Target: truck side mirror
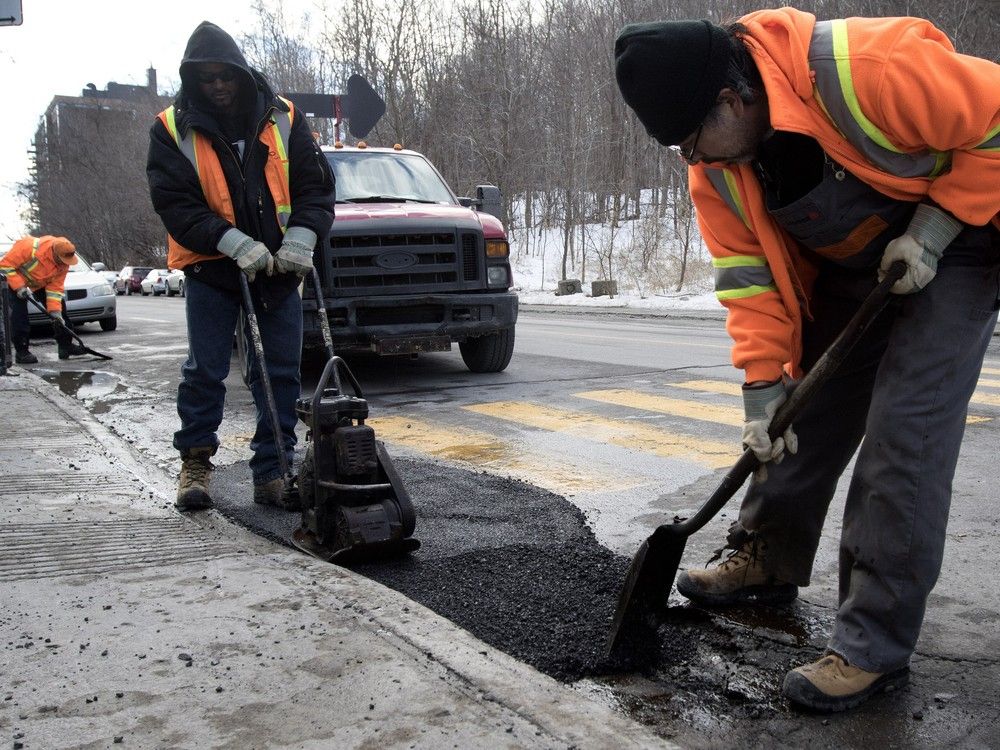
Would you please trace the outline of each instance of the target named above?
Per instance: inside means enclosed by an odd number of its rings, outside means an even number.
[[[473,199],[470,197],[458,197],[458,201],[461,206],[466,207],[471,207],[473,203]]]
[[[476,198],[474,204],[478,210],[492,215],[501,220],[502,207],[500,188],[490,185],[480,185],[476,187]]]
[[[102,272],[106,270],[106,265],[101,262],[95,262],[91,264],[93,270],[98,272]]]

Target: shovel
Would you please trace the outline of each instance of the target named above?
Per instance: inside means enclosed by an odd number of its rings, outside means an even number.
[[[633,558],[620,594],[607,644],[607,653],[612,659],[626,643],[636,644],[652,633],[654,615],[663,611],[685,548],[687,538],[705,526],[731,498],[761,463],[748,448],[725,477],[719,487],[690,519],[659,526],[642,544]],[[768,431],[772,440],[783,434],[799,415],[804,407],[837,369],[860,338],[886,305],[892,285],[906,272],[906,264],[898,260],[890,268],[885,278],[868,296],[840,334],[798,384],[773,418]]]
[[[240,279],[244,311],[250,331],[250,338],[253,346],[261,377],[278,460],[279,468],[290,500],[297,497],[296,479],[292,474],[286,453],[275,399],[265,359],[261,335],[246,275],[241,272],[239,275]]]
[[[65,325],[61,319],[49,317],[55,325],[65,330],[77,343],[82,348],[89,354],[100,359],[109,361],[113,359],[110,355],[103,354],[87,347],[77,334]],[[33,295],[29,294],[26,299],[30,301],[39,311],[48,316],[49,314],[47,310]]]

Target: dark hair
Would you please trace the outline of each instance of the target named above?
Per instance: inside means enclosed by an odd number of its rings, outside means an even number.
[[[749,34],[747,27],[739,21],[721,25],[727,36],[731,51],[723,85],[719,88],[731,88],[745,104],[752,104],[763,94],[763,82],[758,69],[743,40],[744,36]],[[705,122],[712,122],[719,116],[717,108],[713,107],[705,118]]]

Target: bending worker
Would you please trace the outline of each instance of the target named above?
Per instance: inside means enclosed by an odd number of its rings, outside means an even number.
[[[276,446],[253,346],[250,350],[250,387],[257,409],[257,428],[250,444],[255,502],[291,508],[277,453],[283,450],[291,467],[296,439],[295,403],[300,394],[300,370],[303,321],[299,284],[312,267],[312,254],[318,238],[325,238],[333,222],[333,174],[302,113],[274,93],[264,76],[250,67],[232,37],[216,25],[203,21],[190,36],[180,67],[181,89],[173,105],[161,113],[152,126],[147,167],[152,203],[168,231],[168,266],[185,272],[186,312],[189,348],[178,391],[177,408],[182,423],[172,442],[183,458],[176,505],[182,511],[210,507],[209,481],[221,423],[234,334],[242,303],[240,273],[249,279],[284,443]]]
[[[766,465],[767,481],[752,481],[728,540],[729,557],[711,568],[688,570],[678,578],[678,590],[706,607],[743,602],[789,602],[808,583],[825,516],[839,478],[860,445],[847,499],[840,549],[840,599],[832,635],[823,658],[788,672],[782,689],[794,703],[821,710],[847,710],[877,692],[905,684],[930,592],[940,572],[954,474],[967,410],[996,321],[1000,241],[1000,65],[956,53],[947,37],[930,23],[917,18],[851,19],[818,22],[811,14],[787,8],[754,12],[725,27],[701,19],[626,26],[616,41],[616,75],[623,97],[652,136],[688,161],[691,194],[716,271],[716,293],[727,310],[734,366],[745,371],[743,441]],[[772,443],[766,432],[771,418],[784,399],[788,383],[812,366],[894,261],[904,260],[908,271],[893,287],[894,300],[792,427]]]
[[[11,337],[15,352],[15,361],[19,364],[33,364],[39,361],[29,348],[30,332],[28,297],[33,296],[46,310],[52,321],[59,359],[86,354],[86,349],[73,341],[69,319],[65,315],[64,289],[65,279],[70,267],[78,262],[74,244],[64,237],[46,236],[38,237],[26,236],[16,241],[11,248],[0,260],[0,274],[4,274],[11,294]]]

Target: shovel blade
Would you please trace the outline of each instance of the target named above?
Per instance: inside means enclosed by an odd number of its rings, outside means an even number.
[[[661,527],[644,541],[634,556],[623,585],[607,642],[608,658],[615,659],[626,646],[638,646],[652,638],[656,629],[656,616],[663,611],[685,548],[686,537],[670,534],[665,527]]]

